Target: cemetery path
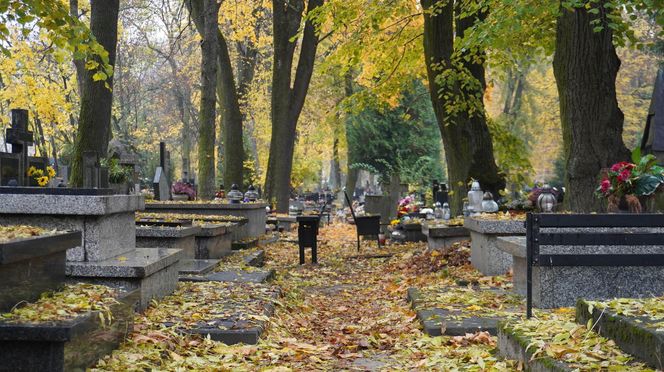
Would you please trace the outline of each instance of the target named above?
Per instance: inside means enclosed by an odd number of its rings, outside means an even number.
[[[331,370],[480,370],[491,367],[498,370],[510,370],[504,363],[497,360],[493,354],[495,339],[487,335],[460,337],[428,337],[422,333],[406,298],[407,288],[432,283],[451,284],[445,269],[446,260],[437,254],[423,253],[425,243],[393,245],[378,252],[374,242],[363,242],[361,255],[391,252],[392,258],[357,258],[354,226],[344,225],[325,226],[319,236],[319,265],[298,265],[298,252],[296,244],[282,241],[268,246],[266,267],[277,269],[276,281],[265,286],[278,286],[283,293],[267,330],[257,345],[228,345],[194,337],[184,337],[169,329],[155,329],[156,320],[147,315],[139,318],[138,327],[128,342],[97,366],[98,370],[140,370],[149,369],[172,370],[298,370],[304,371]]]

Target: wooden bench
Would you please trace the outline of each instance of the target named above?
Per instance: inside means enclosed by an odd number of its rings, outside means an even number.
[[[664,214],[528,214],[526,222],[526,278],[527,316],[531,317],[533,305],[545,308],[573,306],[578,298],[601,300],[619,297],[652,297],[664,295]]]
[[[381,246],[379,237],[380,231],[380,223],[381,215],[356,216],[353,208],[352,203],[346,191],[344,190],[345,198],[348,204],[354,221],[356,226],[357,236],[357,247],[358,253],[360,250],[360,236],[370,236],[375,237],[378,244],[379,250]]]

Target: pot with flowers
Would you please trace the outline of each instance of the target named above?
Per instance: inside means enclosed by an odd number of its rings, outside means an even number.
[[[56,175],[54,168],[48,165],[45,170],[39,169],[34,166],[30,166],[27,171],[27,175],[33,179],[36,184],[40,187],[44,187],[48,186],[51,181],[53,180]]]
[[[191,184],[180,181],[173,183],[172,188],[173,200],[178,201],[182,201],[195,200],[196,196],[196,192]]]
[[[639,213],[643,211],[645,202],[656,193],[664,182],[664,167],[657,165],[657,159],[651,154],[642,157],[638,149],[632,153],[632,162],[620,162],[613,165],[607,170],[599,186],[595,191],[598,197],[607,199],[608,204],[607,211],[613,213],[621,211],[628,211],[632,213]]]

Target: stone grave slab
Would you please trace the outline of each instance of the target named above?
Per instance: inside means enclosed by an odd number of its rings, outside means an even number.
[[[184,252],[178,249],[150,248],[137,248],[124,255],[114,257],[103,261],[87,262],[70,262],[67,266],[67,275],[79,281],[89,281],[110,286],[124,288],[129,290],[140,289],[140,310],[146,309],[152,299],[159,299],[173,292],[177,286],[178,276],[178,262],[183,258]]]
[[[449,226],[427,222],[422,225],[422,233],[427,237],[428,249],[446,249],[452,246],[454,243],[464,241],[470,239],[470,233],[464,226]]]
[[[259,239],[255,238],[257,239],[247,239],[240,241],[233,241],[231,247],[231,249],[235,251],[239,250],[243,250],[253,248],[258,246],[259,240]]]
[[[205,281],[228,282],[249,283],[264,283],[270,280],[274,277],[275,273],[274,269],[266,270],[256,270],[248,271],[240,269],[222,269],[220,271],[204,276],[200,276],[184,277],[179,280],[184,281],[198,281],[196,282]]]
[[[136,226],[136,248],[174,248],[183,250],[185,253],[185,258],[195,258],[196,254],[196,235],[201,232],[201,227],[197,226],[179,227],[145,226]]]
[[[185,334],[196,334],[229,344],[243,343],[248,344],[256,344],[267,326],[268,318],[274,314],[275,302],[280,295],[278,288],[263,284],[249,283],[234,283],[208,282],[200,283],[191,282],[182,284],[176,293],[173,303],[169,296],[161,304],[167,309],[178,305],[184,298],[187,302],[200,303],[200,307],[193,307],[186,311],[198,313],[198,319],[191,319],[190,313],[180,314],[167,312],[163,322],[165,326],[171,326],[179,324],[178,331]]]
[[[527,272],[526,251],[526,236],[506,236],[497,238],[497,247],[504,252],[509,253],[512,257],[512,262],[514,291],[520,295],[525,296],[526,294],[526,276]]]
[[[93,312],[80,316],[73,320],[67,321],[40,323],[15,323],[0,321],[0,369],[10,368],[15,371],[70,371],[85,370],[93,365],[103,356],[112,353],[132,330],[136,305],[140,297],[138,290],[121,294],[117,303],[111,306],[112,320],[107,320],[106,326],[102,326],[98,312]]]
[[[483,331],[488,332],[492,335],[498,334],[498,323],[507,316],[515,316],[521,311],[520,307],[514,304],[510,304],[501,310],[500,314],[481,313],[470,315],[463,314],[467,311],[467,306],[463,305],[455,306],[451,306],[447,308],[439,308],[430,304],[424,304],[424,299],[420,291],[415,288],[409,288],[407,292],[407,297],[413,308],[417,312],[417,317],[423,327],[423,331],[430,336],[462,336],[468,333],[473,333]],[[476,291],[489,291],[497,296],[506,295],[504,291],[493,289],[476,289]],[[445,307],[452,304],[440,304],[441,307]],[[450,287],[452,291],[456,288]]]
[[[418,223],[403,223],[403,230],[405,237],[405,241],[410,242],[423,242],[427,240],[427,236],[423,234],[422,229],[422,224]]]
[[[0,244],[0,296],[0,312],[10,311],[17,303],[24,301],[34,301],[44,292],[57,289],[65,283],[66,250],[80,244],[81,238],[81,232],[62,232],[54,235],[24,239],[19,239]]]
[[[147,212],[174,213],[178,213],[208,215],[229,215],[246,218],[248,222],[232,231],[232,241],[241,241],[248,238],[257,239],[265,233],[265,228],[267,216],[265,207],[269,206],[265,203],[242,203],[238,204],[211,202],[189,203],[164,203],[155,202],[151,203],[147,203],[145,208]]]
[[[474,267],[479,270],[482,274],[491,276],[505,274],[512,267],[512,256],[498,248],[497,243],[498,237],[512,235],[525,235],[526,231],[524,225],[524,221],[516,220],[486,220],[473,217],[466,217],[464,220],[464,227],[470,231],[471,241],[471,262]]]
[[[585,325],[591,319],[594,326],[594,330],[603,336],[614,341],[624,351],[635,356],[653,368],[664,370],[664,319],[655,320],[646,316],[628,316],[620,315],[608,308],[600,308],[593,306],[586,300],[579,299],[576,306],[576,322]]]
[[[179,268],[179,275],[204,275],[213,271],[220,261],[220,259],[186,259],[181,260]]]
[[[293,230],[293,226],[297,225],[296,216],[278,216],[276,217],[277,223],[277,227],[279,231],[284,231],[289,232]]]
[[[195,258],[200,259],[219,259],[232,253],[232,237],[231,232],[233,228],[222,224],[206,223],[199,225],[200,231],[195,236],[196,249],[195,254]]]

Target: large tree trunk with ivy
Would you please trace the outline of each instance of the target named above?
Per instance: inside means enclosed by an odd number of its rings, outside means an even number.
[[[106,157],[111,134],[110,124],[111,120],[113,76],[109,76],[104,79],[95,81],[93,77],[97,71],[84,69],[81,86],[80,112],[70,183],[73,186],[81,187],[83,183],[82,160],[83,153],[89,151],[96,151],[100,157]],[[108,53],[108,62],[111,66],[115,66],[119,4],[119,0],[91,0],[90,25],[91,33]]]
[[[276,208],[278,212],[287,212],[289,207],[290,183],[293,161],[297,122],[303,107],[313,71],[315,56],[319,40],[314,25],[311,20],[306,20],[301,42],[300,53],[293,83],[291,77],[296,43],[291,40],[298,32],[304,11],[304,0],[287,1],[281,0],[273,0],[273,36],[274,54],[271,99],[271,110],[272,130],[265,188],[268,201],[276,201]],[[308,0],[307,13],[324,4],[323,0]]]
[[[232,184],[242,185],[243,175],[244,148],[243,143],[243,119],[240,108],[239,97],[236,87],[227,43],[222,33],[217,28],[216,32],[217,66],[218,70],[216,84],[216,89],[219,103],[221,122],[221,139],[219,155],[223,158],[223,179],[228,190]],[[185,0],[197,30],[202,36],[204,29],[202,7],[204,0]]]
[[[463,200],[467,193],[467,184],[471,178],[478,180],[484,190],[492,192],[496,198],[500,190],[504,189],[506,183],[497,168],[493,152],[493,144],[487,124],[482,97],[485,89],[484,67],[482,63],[476,63],[474,58],[465,61],[463,52],[460,52],[460,68],[452,64],[452,57],[454,53],[455,21],[455,8],[453,2],[445,0],[422,0],[424,11],[424,48],[431,98],[443,141],[448,170],[448,180],[451,192],[450,198],[452,211],[457,214],[461,211]],[[456,35],[462,37],[465,31],[482,17],[478,14],[471,14],[461,18],[462,9],[456,9]],[[472,78],[473,82],[462,87],[455,85],[441,85],[438,79],[439,75],[449,70],[454,74],[465,73],[464,79]],[[448,111],[451,101],[444,96],[457,97],[473,97],[474,112],[469,113],[467,109]]]
[[[565,197],[567,209],[578,212],[588,212],[601,210],[601,204],[594,195],[594,191],[598,184],[601,170],[616,162],[629,159],[629,153],[622,139],[624,117],[617,103],[615,83],[620,64],[613,42],[613,34],[608,24],[607,12],[612,9],[604,7],[609,1],[600,1],[589,9],[582,8],[567,9],[561,5],[557,26],[556,46],[553,65],[559,96],[564,148],[566,175],[565,180],[567,191]],[[599,25],[603,27],[599,32],[593,29]]]
[[[217,73],[218,46],[217,41],[218,31],[218,15],[219,5],[216,0],[203,0],[202,12],[203,16],[203,29],[201,73],[201,96],[200,103],[198,152],[199,194],[202,199],[213,199],[215,192],[215,164],[214,160],[215,138],[216,98],[215,92]]]

